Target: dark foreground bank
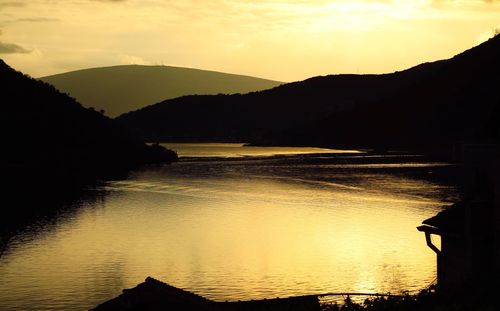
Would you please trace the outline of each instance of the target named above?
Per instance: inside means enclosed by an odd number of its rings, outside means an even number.
[[[113,120],[105,116],[105,112],[85,108],[66,94],[60,92],[52,86],[34,79],[16,71],[0,60],[0,98],[3,104],[0,119],[0,138],[2,143],[1,166],[2,172],[13,179],[11,184],[19,179],[23,181],[25,176],[42,176],[65,185],[76,184],[110,176],[144,164],[172,162],[177,160],[177,154],[158,145],[147,145]]]
[[[98,311],[117,310],[223,310],[321,310],[318,298],[314,296],[293,297],[280,299],[280,298],[261,300],[230,302],[216,302],[195,294],[172,286],[152,278],[148,277],[145,281],[134,288],[123,290],[123,294],[98,306],[94,310]]]
[[[367,299],[361,303],[354,302],[348,295],[341,303],[320,303],[320,298],[326,295],[309,295],[284,298],[230,302],[216,302],[195,294],[172,286],[149,277],[144,282],[131,289],[124,289],[121,295],[98,306],[92,310],[99,311],[162,310],[252,310],[280,310],[357,311],[365,310],[376,311],[425,311],[453,311],[498,310],[499,303],[487,295],[494,293],[477,291],[469,293],[469,295],[455,296],[446,295],[435,291],[434,287],[427,288],[415,295],[406,294],[402,295],[382,295]]]

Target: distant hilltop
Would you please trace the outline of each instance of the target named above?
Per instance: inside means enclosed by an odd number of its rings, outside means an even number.
[[[240,75],[188,68],[164,66],[123,65],[118,66],[84,69],[38,78],[43,81],[53,85],[59,90],[68,94],[86,107],[92,107],[99,111],[104,110],[105,114],[112,117],[169,99],[187,95],[199,95],[247,93],[272,88],[281,84],[281,82]]]

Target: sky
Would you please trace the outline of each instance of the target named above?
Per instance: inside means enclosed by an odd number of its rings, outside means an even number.
[[[425,62],[451,57],[488,39],[500,26],[500,0],[359,0],[355,1],[337,0],[151,0],[0,0],[0,58],[16,69],[35,77],[39,77],[78,69],[126,64],[165,65],[195,68],[248,75],[288,82],[319,75],[347,73],[385,73],[400,70]]]

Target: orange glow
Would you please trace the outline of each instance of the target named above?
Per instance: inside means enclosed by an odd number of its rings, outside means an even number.
[[[142,1],[133,0],[117,1],[36,1],[23,1],[22,5],[0,4],[0,41],[22,47],[18,52],[0,55],[11,65],[34,76],[53,74],[83,68],[125,64],[161,64],[196,68],[251,75],[282,81],[295,81],[318,75],[338,73],[380,73],[400,70],[421,63],[450,57],[487,39],[500,21],[500,2],[467,0],[455,1],[435,1],[429,0],[409,1],[359,0],[355,1],[339,0],[285,1],[281,0],[231,1],[214,0],[204,1],[164,1],[160,0]]]

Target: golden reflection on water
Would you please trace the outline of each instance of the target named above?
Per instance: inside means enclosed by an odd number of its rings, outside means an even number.
[[[278,169],[265,161],[250,168],[245,164],[210,161],[189,163],[181,162],[161,169],[140,172],[124,181],[109,182],[104,187],[108,194],[100,201],[83,203],[75,212],[61,215],[55,223],[38,232],[18,237],[0,260],[0,309],[27,309],[36,304],[42,309],[77,309],[88,308],[119,294],[123,288],[133,287],[147,276],[153,276],[171,284],[217,300],[251,299],[337,291],[348,292],[397,292],[422,289],[434,279],[436,269],[435,254],[427,248],[424,237],[415,229],[424,219],[436,214],[445,203],[442,199],[451,189],[432,182],[381,172],[338,171],[325,166],[312,175],[299,166],[283,166]]]

